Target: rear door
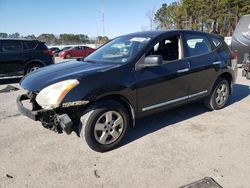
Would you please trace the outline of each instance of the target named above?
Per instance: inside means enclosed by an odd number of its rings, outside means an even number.
[[[23,50],[23,46],[22,41],[18,40],[3,40],[1,41],[0,60],[0,76],[10,76],[19,75],[23,74],[23,56],[22,58]]]
[[[184,51],[185,57],[188,61],[190,65],[189,78],[188,82],[190,83],[188,90],[189,98],[190,101],[203,96],[208,95],[211,89],[213,82],[217,75],[217,71],[218,71],[221,63],[219,54],[214,50],[213,50],[211,45],[206,35],[198,34],[188,33],[183,35],[185,36],[184,43]]]
[[[80,46],[78,46],[74,47],[71,51],[71,55],[74,57],[80,57],[81,55],[81,50]]]
[[[89,49],[88,47],[84,46],[82,46],[82,52],[81,56],[84,57],[88,56],[90,54]]]
[[[35,57],[39,51],[37,50],[39,49],[36,49],[38,44],[37,43],[36,41],[24,41],[23,44],[23,56],[25,60],[25,62],[26,62]]]

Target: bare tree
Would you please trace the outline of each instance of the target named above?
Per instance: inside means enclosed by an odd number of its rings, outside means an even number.
[[[155,5],[153,8],[148,10],[146,13],[146,15],[149,20],[150,24],[150,30],[151,30],[155,29],[154,20],[155,15],[156,11]]]

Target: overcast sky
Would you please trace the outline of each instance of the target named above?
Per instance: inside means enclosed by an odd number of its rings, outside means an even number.
[[[36,36],[42,33],[51,33],[58,34],[63,33],[86,34],[90,37],[99,35],[103,35],[102,16],[102,12],[104,12],[105,35],[111,38],[124,34],[149,28],[150,24],[149,20],[146,15],[146,13],[154,8],[157,10],[164,3],[169,3],[174,1],[172,0],[0,0],[0,32],[4,32],[11,33],[18,32],[22,35],[35,34]]]

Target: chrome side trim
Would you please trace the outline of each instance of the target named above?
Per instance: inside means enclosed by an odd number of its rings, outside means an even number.
[[[217,61],[212,63],[215,65],[217,65],[223,63],[221,61]]]
[[[176,99],[161,103],[147,107],[143,108],[142,111],[147,111],[152,109],[157,108],[168,105],[174,103],[184,100],[188,99],[188,96],[186,96],[184,97],[178,98]]]
[[[191,98],[199,96],[204,94],[208,92],[208,90],[206,90],[204,91],[190,95],[189,94],[189,98]]]
[[[206,90],[201,92],[200,92],[190,95],[179,98],[172,100],[161,103],[154,105],[143,108],[142,111],[146,111],[161,107],[172,104],[178,102],[189,99],[189,98],[193,98],[204,94],[208,92],[208,90]]]
[[[176,72],[178,73],[182,73],[190,71],[189,70],[189,68],[184,68],[186,69],[181,69]]]

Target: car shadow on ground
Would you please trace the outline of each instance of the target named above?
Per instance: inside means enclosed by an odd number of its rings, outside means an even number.
[[[191,103],[178,108],[159,113],[139,120],[137,120],[136,125],[134,128],[130,129],[129,133],[127,137],[124,141],[121,147],[130,143],[140,138],[152,133],[161,129],[175,124],[186,120],[195,116],[197,116],[207,112],[209,112],[209,110],[203,106],[202,102],[198,102],[194,103]],[[250,90],[249,86],[240,84],[236,84],[234,87],[234,91],[229,100],[227,107],[235,103],[240,101],[250,95]]]
[[[21,77],[14,77],[12,78],[0,78],[0,85],[9,84],[19,83],[21,79]]]

